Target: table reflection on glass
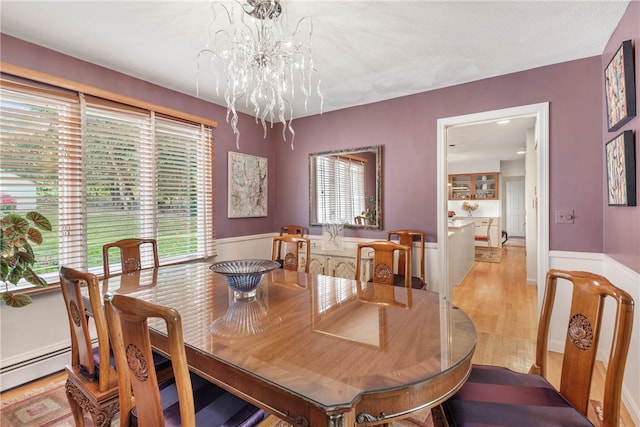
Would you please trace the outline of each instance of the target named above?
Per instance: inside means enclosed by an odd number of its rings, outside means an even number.
[[[123,293],[151,302],[173,307],[181,314],[187,357],[190,369],[235,394],[296,425],[309,426],[378,425],[438,404],[459,389],[469,374],[476,341],[476,330],[467,315],[433,292],[377,285],[348,279],[278,270],[266,274],[254,298],[237,300],[222,276],[210,271],[206,262],[167,266],[113,277],[103,280],[103,291]],[[165,354],[167,349],[166,331],[160,321],[149,320],[153,346]]]

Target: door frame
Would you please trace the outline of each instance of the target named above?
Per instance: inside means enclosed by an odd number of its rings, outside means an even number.
[[[437,227],[439,286],[439,291],[445,299],[450,300],[452,296],[452,289],[449,284],[448,269],[448,219],[446,214],[448,205],[448,198],[447,129],[452,126],[526,116],[536,116],[535,130],[537,174],[536,178],[537,196],[537,238],[538,242],[537,259],[537,276],[538,294],[543,290],[546,273],[549,268],[549,129],[549,102],[541,103],[438,119],[437,124]]]

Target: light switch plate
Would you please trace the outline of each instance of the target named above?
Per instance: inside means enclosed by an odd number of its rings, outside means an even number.
[[[560,224],[573,224],[574,222],[574,210],[570,209],[572,210],[556,210],[555,213],[555,223]]]

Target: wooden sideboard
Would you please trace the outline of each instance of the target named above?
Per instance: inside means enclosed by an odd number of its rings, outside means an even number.
[[[346,248],[341,250],[335,249],[324,249],[312,246],[309,263],[309,273],[314,274],[321,274],[329,276],[346,278],[349,279],[354,279],[356,266],[356,248]],[[363,253],[360,280],[367,281],[371,278],[371,272],[373,261],[373,257]]]

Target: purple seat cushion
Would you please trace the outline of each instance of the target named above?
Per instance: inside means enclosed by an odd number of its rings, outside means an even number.
[[[194,402],[197,426],[242,427],[251,427],[258,426],[268,416],[266,412],[229,393],[195,374],[191,374],[191,380],[194,393]],[[160,384],[160,391],[166,427],[181,426],[177,388],[173,379]],[[131,415],[131,426],[138,426],[137,412],[135,407]]]
[[[488,426],[547,427],[594,426],[586,417],[570,405],[547,380],[540,376],[520,373],[501,367],[481,365],[473,365],[470,377],[460,390],[442,406],[450,426],[464,426],[471,427]]]

